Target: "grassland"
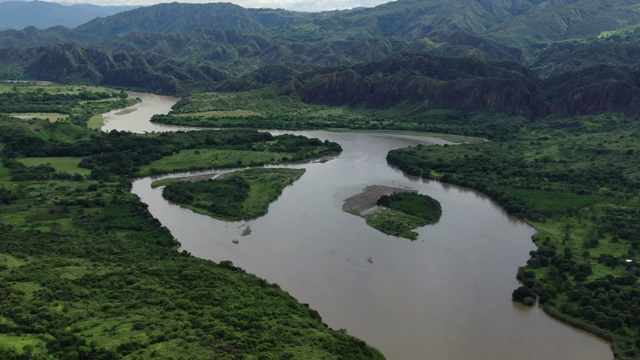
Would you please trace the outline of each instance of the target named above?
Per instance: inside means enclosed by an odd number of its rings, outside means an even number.
[[[244,128],[297,130],[328,129],[336,131],[398,131],[418,133],[447,134],[450,141],[463,143],[480,141],[478,137],[498,138],[507,135],[527,122],[524,118],[481,112],[467,112],[455,110],[431,109],[423,109],[416,105],[401,105],[388,109],[378,109],[356,108],[346,106],[336,107],[308,104],[294,97],[278,95],[266,89],[242,92],[224,93],[207,92],[190,94],[181,100],[168,115],[156,115],[151,120],[160,123],[191,126],[225,128]]]
[[[87,125],[88,128],[94,130],[100,130],[104,124],[104,120],[102,116],[100,115],[94,115],[88,120]]]
[[[69,121],[78,125],[85,126],[91,117],[110,110],[129,106],[135,103],[137,99],[130,99],[125,92],[102,87],[90,86],[79,86],[59,85],[51,83],[29,82],[2,82],[0,86],[0,113],[12,114],[23,119],[27,117],[39,120],[48,120],[52,122]]]
[[[56,122],[62,120],[67,119],[69,115],[68,114],[50,113],[12,113],[11,116],[13,117],[27,119],[33,118],[38,119],[47,120],[51,122]]]
[[[43,158],[20,158],[16,160],[28,167],[32,167],[40,165],[49,165],[54,168],[57,172],[61,172],[71,174],[79,174],[85,176],[90,176],[91,170],[84,168],[79,167],[79,164],[82,158],[76,157],[47,157]]]
[[[83,92],[87,92],[91,93],[109,91],[107,92],[117,93],[115,90],[108,88],[98,86],[84,85],[67,85],[38,81],[18,81],[14,82],[8,81],[0,82],[0,93],[4,93],[13,92],[17,90],[21,92],[33,91],[44,92],[51,94],[73,95],[77,95]]]
[[[7,185],[11,183],[11,181],[10,177],[11,171],[10,169],[0,165],[0,185]]]
[[[229,133],[234,134],[224,141],[237,144],[234,146],[205,146],[207,141],[214,141],[209,138],[205,140],[205,144],[201,144],[199,149],[180,150],[140,167],[140,175],[219,168],[227,168],[249,166],[257,166],[289,162],[298,162],[320,157],[334,155],[342,151],[341,147],[337,144],[328,142],[324,143],[317,139],[309,139],[303,136],[285,135],[274,137],[267,133],[260,133],[253,131],[225,131],[221,131],[217,134]],[[250,143],[242,143],[240,139],[250,133],[255,139]],[[205,138],[207,133],[203,132]]]
[[[205,169],[226,168],[249,166],[254,166],[281,163],[284,158],[289,159],[292,154],[263,151],[206,149],[204,150],[183,150],[176,154],[165,157],[141,168],[142,174],[154,174]]]
[[[185,114],[180,114],[177,116],[188,116],[208,118],[242,117],[255,116],[261,116],[261,114],[255,111],[238,109],[239,110],[219,111],[213,111],[197,112]]]

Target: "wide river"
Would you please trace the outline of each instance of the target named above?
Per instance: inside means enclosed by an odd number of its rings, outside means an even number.
[[[389,360],[438,359],[613,359],[609,345],[595,337],[554,320],[536,307],[527,308],[511,302],[511,292],[520,285],[515,278],[518,267],[525,264],[534,245],[531,240],[534,229],[523,222],[510,216],[487,197],[467,189],[408,176],[387,164],[384,158],[389,150],[416,144],[436,144],[444,142],[432,138],[374,133],[343,133],[314,131],[295,133],[340,143],[345,151],[327,162],[315,162],[290,166],[307,170],[300,180],[285,189],[281,197],[271,205],[266,216],[251,221],[233,222],[219,221],[169,203],[161,197],[161,190],[149,187],[154,178],[136,179],[132,190],[181,243],[183,248],[198,257],[215,261],[228,260],[250,272],[279,285],[299,300],[317,310],[330,327],[344,329],[382,351]],[[437,224],[418,229],[419,237],[416,241],[388,236],[367,226],[362,218],[343,212],[341,208],[345,199],[360,192],[367,185],[405,186],[431,196],[441,202],[444,215]],[[160,131],[184,129],[151,124],[148,117],[155,113],[166,113],[177,99],[146,94],[133,93],[144,101],[131,112],[110,112],[103,130]]]

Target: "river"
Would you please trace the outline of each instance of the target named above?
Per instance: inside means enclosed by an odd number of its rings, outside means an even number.
[[[161,190],[149,187],[154,177],[134,181],[132,191],[149,207],[149,211],[167,227],[187,251],[198,257],[216,261],[230,260],[237,266],[279,285],[299,300],[317,310],[329,326],[344,329],[382,351],[389,360],[421,359],[613,359],[609,344],[593,336],[556,321],[537,308],[527,308],[511,302],[511,292],[520,285],[515,278],[518,267],[525,264],[534,245],[530,239],[535,229],[509,215],[484,195],[459,187],[409,176],[386,164],[385,157],[389,150],[416,144],[439,144],[442,140],[415,136],[353,132],[299,131],[295,133],[340,143],[345,151],[327,162],[315,162],[288,166],[307,170],[300,180],[285,189],[281,197],[271,205],[266,216],[251,221],[233,222],[219,221],[166,202],[161,196]],[[389,236],[367,226],[362,218],[343,212],[341,208],[343,201],[369,185],[406,186],[441,201],[443,216],[437,224],[418,229],[419,238],[415,241]],[[183,128],[161,126],[149,123],[149,113],[139,110],[119,115],[111,112],[103,130],[168,131]],[[144,101],[137,105],[156,113],[167,112],[176,99],[136,93]]]

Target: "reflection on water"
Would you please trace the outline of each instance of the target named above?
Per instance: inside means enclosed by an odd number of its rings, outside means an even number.
[[[326,323],[335,328],[342,328],[378,348],[390,359],[611,359],[612,355],[607,343],[555,321],[536,308],[524,308],[510,301],[511,292],[518,286],[515,276],[518,267],[526,263],[529,251],[535,248],[529,237],[535,232],[530,226],[508,215],[491,200],[471,190],[408,176],[386,164],[385,157],[388,150],[420,143],[443,143],[439,140],[410,136],[357,133],[336,133],[320,131],[297,133],[340,143],[345,152],[328,162],[289,165],[307,170],[300,180],[285,189],[281,197],[271,205],[266,216],[250,221],[222,222],[168,203],[161,198],[161,189],[150,189],[151,177],[134,181],[132,191],[149,205],[149,209],[193,255],[215,261],[228,260],[252,273],[278,284],[300,301],[319,311]],[[444,213],[437,224],[418,229],[419,238],[415,241],[389,236],[367,226],[362,218],[342,212],[342,202],[369,185],[403,186],[413,188],[440,201]],[[248,225],[251,229],[250,234],[242,235]]]

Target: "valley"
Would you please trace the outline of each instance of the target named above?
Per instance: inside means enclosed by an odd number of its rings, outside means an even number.
[[[0,2],[0,241],[0,357],[9,359],[232,358],[258,359],[497,358],[570,359],[634,359],[640,357],[638,310],[640,175],[639,155],[640,77],[640,6],[631,0],[507,0],[400,0],[372,7],[320,12],[244,8],[230,3],[190,4],[173,3],[129,8]],[[400,210],[429,217],[427,223],[399,212],[369,221],[381,231],[414,239],[404,241],[383,233],[342,210],[345,201],[373,185],[410,190],[433,198],[442,212],[437,222],[412,200],[395,199]],[[73,18],[86,20],[33,27],[44,8],[55,23]],[[415,232],[397,226],[401,222],[415,223]],[[10,14],[30,8],[32,18]]]

